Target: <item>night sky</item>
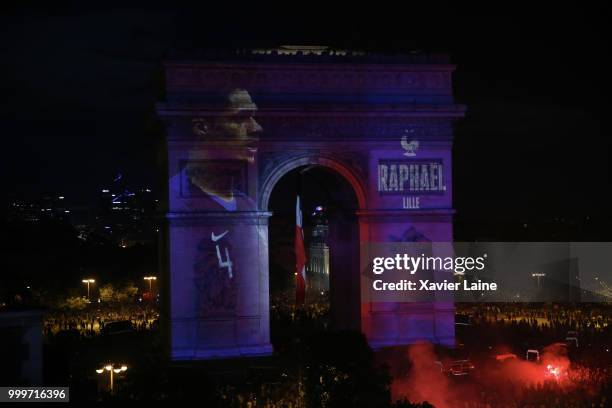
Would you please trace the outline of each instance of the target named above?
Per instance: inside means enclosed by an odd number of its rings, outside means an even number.
[[[600,10],[565,10],[564,16],[524,13],[501,17],[435,12],[392,13],[395,18],[363,10],[361,17],[311,16],[258,17],[244,9],[231,14],[208,9],[81,9],[55,4],[47,9],[17,6],[5,11],[0,18],[2,109],[0,115],[3,146],[1,161],[5,192],[34,196],[43,192],[62,193],[75,202],[87,202],[120,171],[132,186],[155,185],[159,173],[156,146],[160,136],[152,105],[163,98],[163,79],[160,63],[168,48],[273,46],[284,44],[310,44],[388,52],[418,50],[449,53],[458,68],[454,77],[456,102],[468,105],[468,116],[457,127],[454,155],[455,206],[462,215],[484,218],[496,214],[515,217],[529,216],[605,214],[608,208],[610,138],[603,130],[603,116],[609,110],[608,79],[610,69],[609,16]]]

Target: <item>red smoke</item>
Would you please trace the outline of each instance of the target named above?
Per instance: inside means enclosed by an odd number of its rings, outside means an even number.
[[[565,387],[570,386],[567,373],[570,365],[565,346],[554,344],[545,348],[541,352],[539,362],[530,362],[521,358],[496,361],[493,355],[473,362],[476,367],[468,376],[458,377],[442,373],[440,367],[435,361],[442,360],[435,354],[433,346],[429,343],[418,343],[386,357],[394,379],[391,388],[393,400],[407,399],[413,403],[427,402],[438,408],[450,408],[454,406],[462,406],[466,402],[481,402],[482,390],[500,396],[517,397],[516,393],[526,387],[552,380]],[[406,371],[407,366],[411,367]]]
[[[439,366],[435,364],[437,358],[434,352],[433,347],[430,343],[418,343],[408,348],[406,357],[411,364],[411,368],[407,377],[400,378],[395,380],[392,385],[392,395],[394,400],[407,398],[412,402],[421,402],[426,401],[438,408],[447,408],[451,407],[449,395],[449,383],[448,379],[441,371]]]
[[[561,381],[566,378],[570,364],[565,347],[558,344],[554,344],[545,347],[541,353],[539,362],[533,362],[520,359],[512,360],[504,362],[493,370],[489,367],[484,367],[487,375],[495,386],[503,387],[504,382],[509,381],[526,385],[532,385],[550,380]]]

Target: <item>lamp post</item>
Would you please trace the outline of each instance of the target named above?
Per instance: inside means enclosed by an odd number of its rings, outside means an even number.
[[[146,276],[145,275],[144,280],[148,281],[149,285],[149,292],[152,293],[152,281],[156,281],[156,276]]]
[[[537,285],[538,291],[540,288],[540,278],[545,277],[546,277],[546,273],[532,273],[531,276],[537,278]]]
[[[87,296],[88,302],[90,299],[90,284],[91,284],[95,283],[95,280],[90,278],[88,279],[84,279],[81,281],[87,285]]]
[[[127,370],[127,366],[126,365],[122,365],[119,367],[114,367],[113,364],[108,364],[103,367],[99,369],[95,369],[98,374],[103,374],[104,370],[109,372],[110,380],[110,392],[112,396],[114,389],[114,374],[118,374]]]

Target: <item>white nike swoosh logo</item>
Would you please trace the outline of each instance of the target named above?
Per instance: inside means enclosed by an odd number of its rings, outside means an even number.
[[[228,230],[223,233],[219,235],[215,235],[214,232],[211,232],[211,239],[214,243],[215,242],[224,237],[229,231]]]

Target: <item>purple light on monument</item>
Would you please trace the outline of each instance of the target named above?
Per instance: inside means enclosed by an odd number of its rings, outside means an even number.
[[[323,49],[322,55],[300,56],[298,65],[293,55],[251,55],[220,64],[215,61],[170,60],[165,63],[167,100],[156,108],[166,126],[168,151],[167,265],[168,301],[164,318],[168,321],[172,360],[186,360],[271,354],[269,327],[269,255],[268,228],[270,194],[280,179],[290,171],[306,166],[323,167],[347,183],[354,193],[356,210],[351,214],[353,227],[338,230],[337,246],[330,250],[347,265],[343,270],[331,268],[331,279],[344,288],[335,295],[346,308],[339,311],[339,324],[362,330],[373,348],[409,344],[421,339],[443,344],[454,344],[454,304],[436,300],[425,303],[375,303],[361,295],[360,244],[421,240],[444,242],[452,241],[452,162],[453,122],[464,115],[464,108],[454,104],[451,83],[452,65],[432,57],[399,57],[392,66],[374,56],[328,54]]]

